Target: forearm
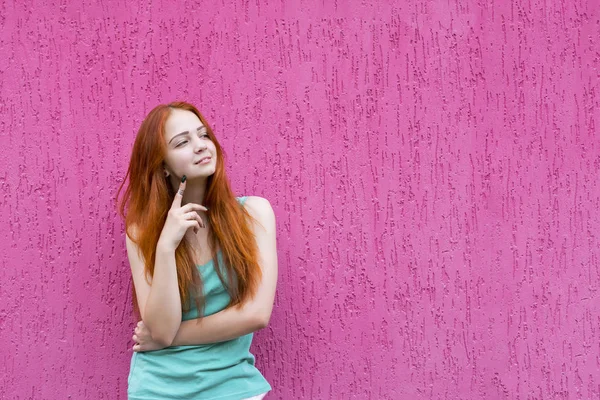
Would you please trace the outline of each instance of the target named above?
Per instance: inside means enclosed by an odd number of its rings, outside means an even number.
[[[152,337],[156,340],[166,344],[170,343],[178,330],[181,322],[181,306],[175,261],[175,250],[164,247],[159,244],[157,248],[154,272],[153,276],[151,289],[143,312],[142,319],[152,333]]]
[[[258,249],[258,259],[262,276],[259,286],[254,296],[241,307],[231,307],[212,315],[197,319],[182,322],[171,345],[199,345],[227,341],[250,333],[263,328],[268,324],[271,314],[274,302],[277,279],[277,258],[276,245],[275,218],[272,208],[266,199],[250,197],[246,202],[246,206],[256,222],[252,226]]]
[[[197,345],[221,342],[234,339],[241,336],[248,334],[265,327],[268,321],[261,313],[254,311],[251,306],[234,307],[234,306],[209,316],[204,317],[200,319],[194,319],[181,322],[179,329],[171,345],[173,346],[190,345]]]

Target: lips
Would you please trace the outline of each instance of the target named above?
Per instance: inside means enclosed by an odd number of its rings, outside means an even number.
[[[204,161],[209,160],[212,158],[209,156],[205,156],[207,157],[204,157],[196,162],[195,163],[195,164],[199,164],[203,162]]]

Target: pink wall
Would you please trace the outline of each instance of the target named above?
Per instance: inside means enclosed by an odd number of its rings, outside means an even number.
[[[113,198],[127,165],[135,133],[145,113],[158,103],[180,98],[194,102],[207,114],[228,153],[232,183],[237,193],[262,195],[271,200],[278,217],[280,277],[276,306],[269,328],[257,334],[254,348],[261,369],[275,388],[272,399],[580,399],[600,398],[600,150],[599,137],[600,5],[598,0],[529,2],[523,1],[299,1],[200,2],[145,2],[140,6],[106,1],[47,6],[35,1],[4,1],[0,7],[1,208],[0,257],[0,399],[125,399],[131,342],[130,274],[124,247],[123,224],[115,213]]]

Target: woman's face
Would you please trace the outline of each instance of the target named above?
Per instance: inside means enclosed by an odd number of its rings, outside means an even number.
[[[216,148],[214,144],[208,136],[207,129],[193,112],[180,109],[171,109],[171,113],[166,122],[165,127],[165,138],[167,147],[167,151],[165,159],[165,171],[177,180],[180,180],[183,175],[186,175],[188,180],[192,180],[196,178],[206,178],[215,173],[217,158]]]

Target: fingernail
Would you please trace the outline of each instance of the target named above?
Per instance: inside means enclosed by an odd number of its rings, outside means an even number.
[[[183,175],[182,179],[181,180],[182,184],[183,183],[185,182],[187,178],[186,175]]]

